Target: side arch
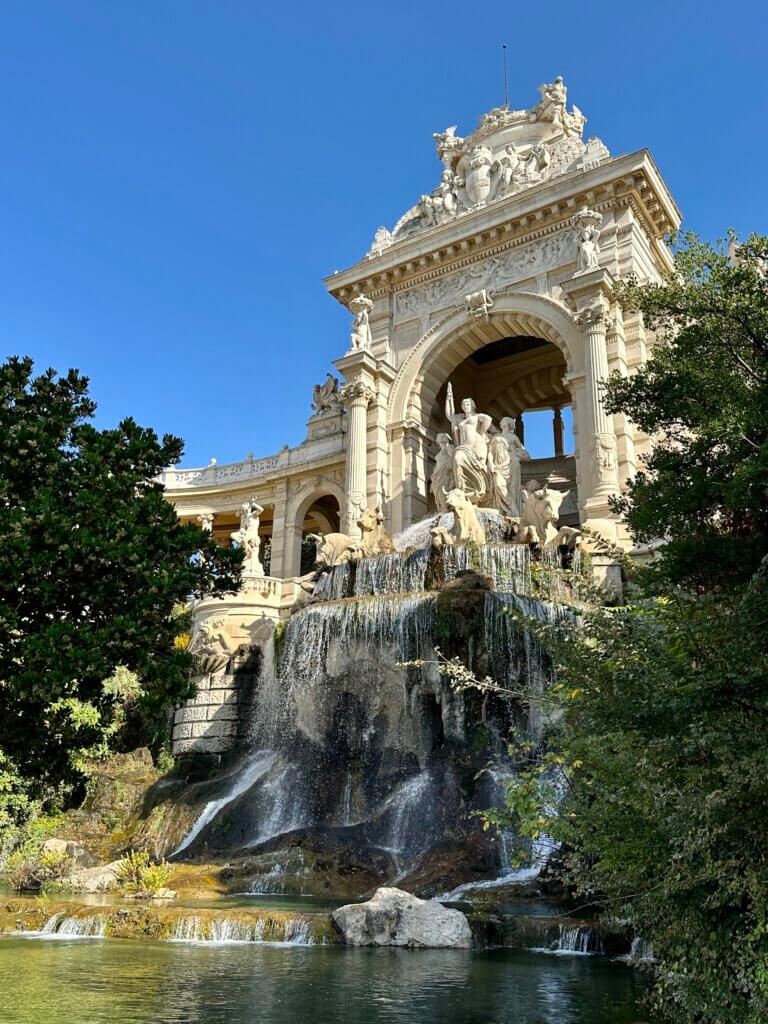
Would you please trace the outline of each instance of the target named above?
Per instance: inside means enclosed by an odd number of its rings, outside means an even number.
[[[300,570],[302,533],[304,521],[312,505],[320,499],[329,496],[333,497],[338,503],[340,512],[344,509],[344,488],[330,480],[310,481],[295,495],[289,501],[286,512],[284,543],[284,567],[283,574],[286,579],[299,575]]]

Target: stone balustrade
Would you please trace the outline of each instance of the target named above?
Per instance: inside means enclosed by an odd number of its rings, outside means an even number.
[[[322,458],[343,452],[344,448],[343,433],[332,436],[315,439],[292,448],[287,447],[275,455],[259,459],[249,458],[243,461],[221,465],[214,462],[204,467],[185,469],[168,468],[159,475],[158,480],[170,493],[196,488],[233,484],[259,479],[282,473],[293,468],[303,466]]]

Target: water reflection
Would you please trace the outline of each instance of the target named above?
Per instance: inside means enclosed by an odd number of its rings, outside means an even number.
[[[53,1010],[58,1024],[248,1024],[538,1024],[629,1024],[636,1019],[640,979],[628,968],[594,958],[549,958],[504,950],[478,954],[460,951],[355,950],[269,946],[209,946],[93,940],[87,943],[2,939],[0,943],[0,990],[3,994],[2,1020],[8,1024],[49,1024]]]

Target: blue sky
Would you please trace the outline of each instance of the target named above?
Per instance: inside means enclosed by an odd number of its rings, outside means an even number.
[[[0,355],[31,354],[42,368],[76,366],[90,376],[102,427],[127,416],[186,438],[185,465],[263,455],[302,440],[312,386],[345,350],[350,316],[325,291],[320,279],[363,255],[378,224],[391,225],[438,177],[431,133],[454,123],[469,132],[480,114],[503,101],[500,43],[508,42],[511,106],[533,106],[537,85],[563,73],[570,97],[589,117],[585,135],[599,134],[614,154],[649,147],[692,229],[714,237],[728,226],[768,233],[764,183],[768,157],[767,14],[759,3],[507,3],[265,4],[227,0],[4,1],[0,8],[0,127]]]

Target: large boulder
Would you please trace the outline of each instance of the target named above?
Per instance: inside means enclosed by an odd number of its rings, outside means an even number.
[[[434,900],[423,900],[397,888],[383,887],[376,890],[371,899],[364,903],[344,905],[333,912],[333,921],[342,933],[345,944],[356,946],[397,946],[415,948],[469,948],[472,944],[472,934],[466,916],[458,910],[448,909]]]
[[[49,838],[43,843],[42,852],[67,860],[70,870],[76,870],[92,868],[99,863],[98,859],[79,843],[74,841],[57,838]]]
[[[120,869],[122,864],[122,860],[117,860],[110,863],[74,872],[65,879],[75,890],[88,893],[106,892],[117,887],[119,880]]]

